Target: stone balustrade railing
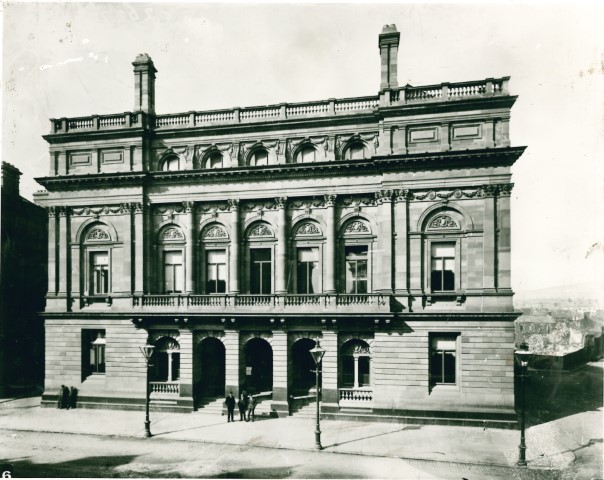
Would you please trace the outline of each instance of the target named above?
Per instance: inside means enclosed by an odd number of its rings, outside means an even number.
[[[393,90],[386,90],[378,96],[362,97],[343,99],[332,99],[324,101],[242,108],[202,112],[190,112],[155,116],[151,118],[152,127],[159,130],[189,128],[198,126],[239,124],[281,121],[291,119],[352,115],[365,112],[369,113],[378,108],[423,103],[452,101],[503,95],[508,95],[508,77],[501,78],[459,83],[446,83],[435,85],[414,87],[409,85]],[[127,112],[122,114],[73,118],[51,119],[51,133],[57,134],[64,133],[142,127],[143,114]]]
[[[156,309],[198,311],[229,311],[238,312],[265,310],[274,312],[301,311],[341,311],[352,312],[362,309],[385,313],[390,311],[390,296],[378,294],[317,294],[313,295],[289,294],[258,295],[236,294],[192,295],[181,294],[169,295],[158,295],[147,294],[132,296],[132,307],[138,309]]]
[[[167,395],[174,396],[178,396],[180,391],[178,382],[149,382],[150,386],[150,391],[151,395],[156,396],[163,396]]]
[[[370,407],[373,403],[373,391],[371,388],[360,387],[356,388],[339,388],[339,403],[340,407]]]

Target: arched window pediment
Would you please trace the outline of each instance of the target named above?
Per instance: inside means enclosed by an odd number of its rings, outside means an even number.
[[[295,232],[295,236],[317,236],[322,235],[320,228],[313,222],[304,222],[298,226]]]
[[[104,242],[111,241],[111,237],[107,230],[104,226],[93,226],[88,232],[86,236],[86,242]]]
[[[431,219],[430,219],[427,226],[427,230],[445,230],[454,229],[459,230],[460,226],[457,220],[454,219],[452,215],[448,214],[438,214]]]
[[[317,158],[317,152],[316,148],[313,144],[309,143],[305,143],[304,145],[300,147],[296,153],[295,159],[296,163],[314,163]]]
[[[202,238],[205,240],[228,240],[228,235],[225,229],[220,225],[211,225],[205,229]]]
[[[179,351],[180,347],[179,343],[172,337],[163,337],[156,341],[156,347],[155,351]]]
[[[255,225],[254,225],[249,229],[248,234],[248,238],[271,238],[275,236],[270,226],[264,223],[260,223]]]
[[[173,226],[164,229],[161,233],[160,237],[161,241],[166,242],[182,241],[185,240],[184,234],[180,228]]]
[[[371,230],[366,222],[358,219],[350,221],[346,224],[343,231],[344,235],[371,235]]]
[[[365,146],[363,142],[359,140],[351,140],[345,147],[343,152],[343,156],[344,160],[355,160],[362,159],[366,158],[366,151]]]
[[[342,354],[347,356],[358,355],[371,355],[370,347],[367,343],[361,340],[351,340],[344,345],[342,350]]]
[[[178,155],[173,154],[167,156],[162,160],[161,165],[161,171],[177,171],[181,169],[181,163],[180,159]]]

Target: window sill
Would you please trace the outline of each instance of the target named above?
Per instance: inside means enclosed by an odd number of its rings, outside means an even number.
[[[451,291],[453,292],[438,292],[428,293],[424,295],[425,301],[426,306],[430,306],[438,302],[455,302],[456,306],[461,306],[465,301],[465,295],[459,292]]]
[[[459,384],[436,384],[438,385],[433,385],[429,387],[429,395],[446,395],[452,393],[456,393],[460,391]]]
[[[108,306],[112,305],[112,297],[108,295],[94,295],[92,296],[84,296],[83,299],[85,305],[89,306],[93,304],[94,303],[104,303],[108,305]]]

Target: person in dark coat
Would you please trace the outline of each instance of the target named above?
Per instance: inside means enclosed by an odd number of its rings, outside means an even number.
[[[61,394],[61,408],[68,409],[70,408],[70,397],[69,388],[63,384]]]
[[[57,408],[60,409],[64,408],[63,403],[63,389],[66,388],[65,385],[61,385],[61,386],[58,393]]]
[[[255,396],[251,396],[248,407],[247,412],[247,420],[245,421],[250,421],[254,422],[255,416],[255,409],[257,404],[257,400]]]
[[[78,389],[72,386],[70,390],[70,395],[69,399],[70,403],[70,408],[75,409],[77,405],[78,391]]]
[[[246,417],[247,403],[247,395],[244,393],[242,393],[238,402],[238,406],[240,414],[240,421],[245,421]]]
[[[232,391],[230,391],[228,396],[226,397],[225,402],[227,408],[227,412],[228,422],[234,421],[234,410],[236,402]]]

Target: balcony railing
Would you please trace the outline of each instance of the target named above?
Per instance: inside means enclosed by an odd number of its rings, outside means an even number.
[[[300,294],[268,295],[230,294],[196,295],[177,294],[172,295],[159,295],[147,294],[132,296],[132,307],[137,309],[158,310],[182,310],[226,312],[266,311],[275,312],[317,311],[334,312],[354,312],[359,311],[382,312],[386,313],[390,311],[390,296],[380,294],[316,294],[304,295]]]
[[[178,382],[150,382],[150,389],[151,395],[157,397],[174,396],[178,396],[180,391]]]
[[[358,408],[371,408],[373,405],[373,390],[370,388],[359,387],[357,388],[339,388],[339,407]]]
[[[434,85],[413,87],[409,85],[396,89],[383,91],[381,95],[298,103],[251,107],[199,112],[187,112],[153,116],[151,126],[158,130],[177,129],[205,126],[243,124],[265,122],[275,122],[291,119],[333,117],[373,112],[376,108],[422,103],[443,102],[508,95],[508,85],[509,77],[458,83],[446,83]],[[140,128],[145,120],[144,116],[134,111],[121,114],[72,118],[51,119],[51,133],[80,132],[129,128]]]

